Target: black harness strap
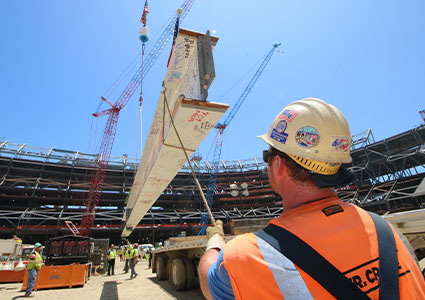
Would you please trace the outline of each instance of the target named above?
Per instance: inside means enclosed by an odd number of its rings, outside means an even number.
[[[396,250],[396,246],[393,233],[389,225],[384,219],[373,213],[368,212],[372,218],[376,227],[379,251],[379,298],[387,300],[396,300],[400,299],[399,286],[398,260]]]

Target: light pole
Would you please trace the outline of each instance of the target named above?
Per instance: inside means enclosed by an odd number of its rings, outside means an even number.
[[[241,205],[242,211],[244,210],[243,205],[243,197],[241,196],[245,196],[245,197],[249,196],[248,185],[246,182],[243,182],[239,188],[235,181],[233,184],[230,184],[231,191],[230,193],[232,197],[236,197],[239,196],[241,201]]]

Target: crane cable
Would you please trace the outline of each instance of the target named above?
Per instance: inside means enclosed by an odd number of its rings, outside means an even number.
[[[196,176],[188,156],[185,148],[178,132],[173,119],[169,106],[165,92],[166,88],[164,87],[162,92],[164,96],[164,101],[166,105],[169,116],[173,127],[180,144],[189,166],[191,170],[192,175],[200,192],[202,198],[205,206],[207,209],[211,221],[214,226],[216,225],[216,222],[213,216],[205,196],[201,186]]]
[[[136,146],[136,163],[137,161],[138,152],[139,140],[139,136],[140,138],[140,145],[141,149],[143,145],[142,138],[142,113],[143,93],[143,77],[142,75],[140,85],[141,85],[139,101],[139,121],[138,134]],[[144,61],[145,47],[145,43],[143,43],[142,46],[142,73],[143,75]]]
[[[149,13],[149,9],[147,0],[145,0],[142,17],[141,17],[140,21],[143,25],[144,26],[140,29],[139,38],[142,42],[142,62],[141,69],[140,86],[139,111],[139,119],[138,136],[136,144],[136,163],[137,161],[138,150],[139,138],[139,134],[140,136],[140,143],[141,149],[143,145],[142,140],[142,115],[143,93],[143,80],[144,62],[145,48],[145,44],[149,39],[149,32],[147,26],[147,14]]]
[[[246,78],[247,75],[251,73],[253,69],[257,66],[264,60],[267,55],[268,54],[266,54],[248,69],[235,83],[222,94],[219,97],[220,99],[227,95],[230,92],[245,78]]]

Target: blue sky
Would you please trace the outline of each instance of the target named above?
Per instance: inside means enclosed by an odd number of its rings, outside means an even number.
[[[307,97],[321,98],[339,107],[345,115],[354,134],[371,128],[376,141],[413,128],[423,122],[418,112],[425,108],[425,30],[425,2],[421,0],[393,1],[281,0],[257,1],[196,0],[181,27],[203,32],[214,29],[220,39],[214,51],[216,78],[210,89],[208,100],[234,105],[254,73],[255,69],[227,94],[222,95],[263,57],[277,41],[282,43],[280,51],[275,53],[262,75],[224,134],[222,160],[257,158],[266,147],[256,136],[265,132],[274,118],[285,105],[295,100]],[[105,93],[120,75],[141,52],[141,44],[138,39],[139,21],[145,0],[61,0],[2,0],[0,6],[1,45],[0,50],[0,87],[1,95],[0,140],[39,146],[95,153],[98,149],[94,143],[102,134],[106,117],[96,120],[90,116],[98,108],[100,96],[106,96],[114,103],[135,72],[135,68],[110,95]],[[135,95],[121,113],[112,154],[121,155],[126,153],[135,158],[138,149],[138,96]],[[158,98],[171,45],[169,44],[144,80],[143,136],[146,137]],[[148,25],[153,43],[183,0],[150,0],[149,5]],[[215,136],[214,131],[200,147],[200,154],[207,158]]]

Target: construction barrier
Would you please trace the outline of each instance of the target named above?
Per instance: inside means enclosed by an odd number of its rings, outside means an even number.
[[[88,280],[90,264],[74,264],[68,265],[57,265],[43,266],[42,268],[38,273],[34,287],[34,291],[41,289],[64,287],[84,286],[85,282]],[[25,275],[22,288],[21,290],[26,290],[27,282],[27,271],[25,270]]]
[[[26,270],[19,271],[9,270],[0,270],[0,283],[2,283],[23,282],[26,271]]]

